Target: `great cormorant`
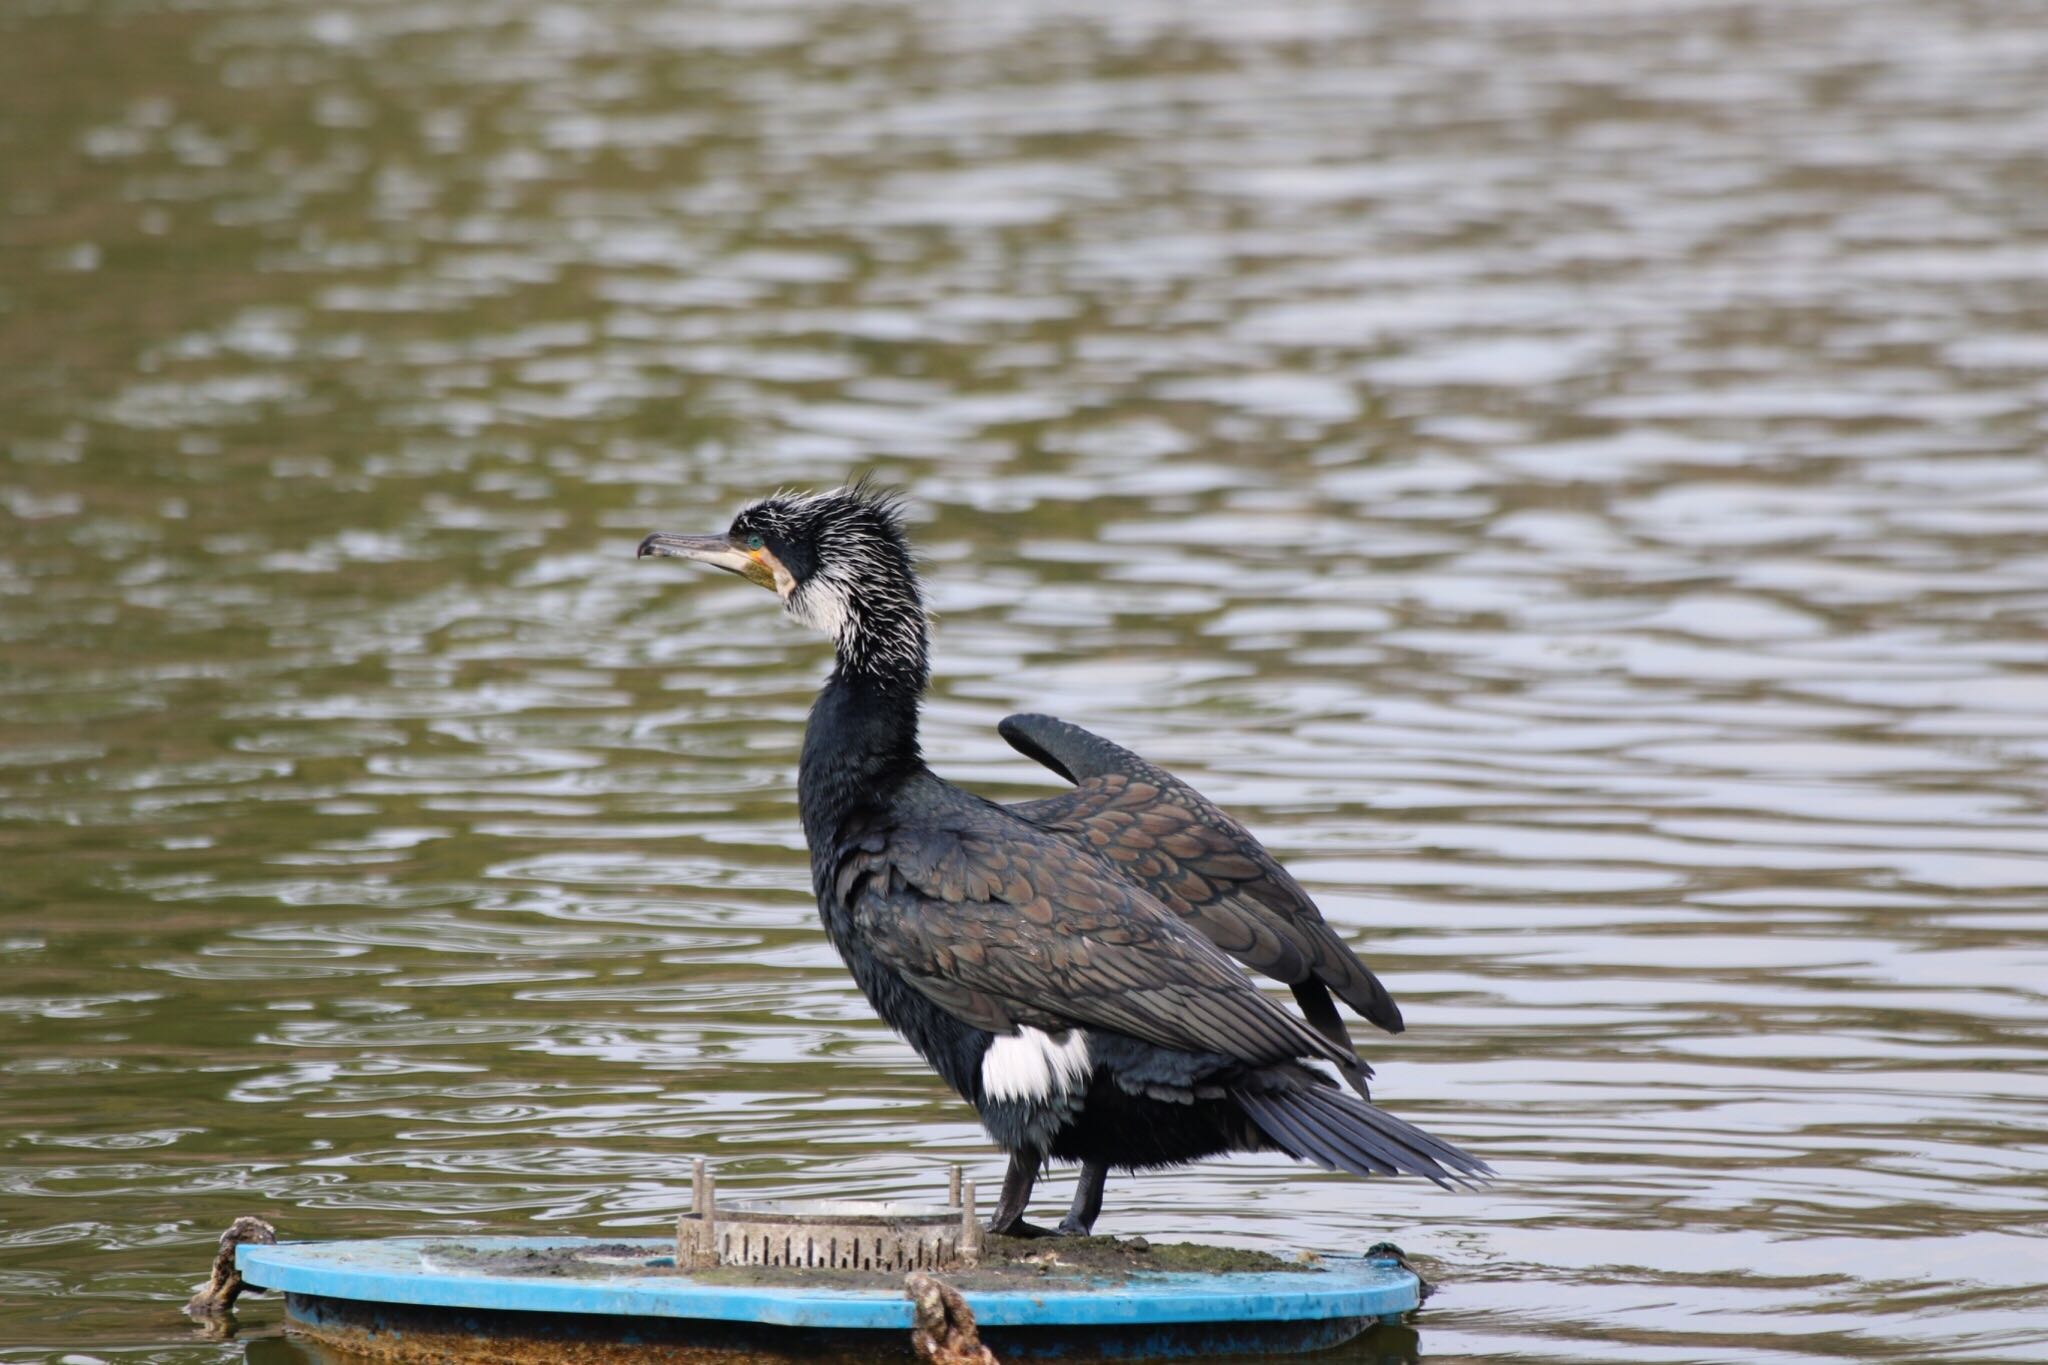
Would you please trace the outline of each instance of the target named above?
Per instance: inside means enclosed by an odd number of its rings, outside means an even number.
[[[1242,964],[1290,986],[1308,1021],[1353,1059],[1337,1067],[1361,1097],[1369,1102],[1370,1067],[1362,1061],[1331,999],[1332,991],[1368,1021],[1393,1034],[1406,1028],[1398,1006],[1374,974],[1327,924],[1306,892],[1247,829],[1180,779],[1103,737],[1053,717],[1027,714],[1006,717],[997,728],[1011,746],[1076,784],[1066,793],[1010,806],[1031,823],[1083,844]],[[1075,1198],[1061,1231],[1085,1233],[1098,1213],[1108,1166],[1084,1160]],[[1028,1179],[1013,1156],[1011,1180]]]
[[[1012,745],[1078,783],[1071,792],[1006,808],[946,783],[923,764],[917,719],[929,672],[926,615],[896,497],[862,483],[814,495],[779,494],[743,508],[723,535],[649,534],[638,554],[688,558],[729,571],[778,593],[789,615],[833,638],[837,660],[810,713],[799,766],[799,803],[823,925],[869,1002],[979,1114],[984,1127],[1012,1159],[991,1230],[1035,1234],[1022,1215],[1045,1158],[1080,1161],[1084,1174],[1062,1232],[1088,1232],[1098,1214],[1107,1170],[1169,1167],[1226,1151],[1274,1151],[1359,1175],[1415,1173],[1442,1185],[1489,1172],[1484,1163],[1366,1101],[1363,1068],[1330,999],[1330,991],[1390,1032],[1402,1026],[1392,998],[1326,925],[1303,891],[1239,825],[1171,776],[1086,731],[1044,717],[1012,716],[1001,729]],[[1230,956],[1293,986],[1308,1023],[1263,996]],[[1309,1064],[1328,1062],[1360,1093],[1346,1093]]]

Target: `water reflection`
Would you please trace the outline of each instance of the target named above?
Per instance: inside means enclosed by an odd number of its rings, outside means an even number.
[[[0,517],[0,840],[9,854],[0,982],[0,1356],[223,1360],[173,1318],[219,1227],[254,1210],[301,1237],[460,1228],[656,1228],[681,1201],[685,1153],[718,1155],[730,1187],[901,1195],[956,1158],[995,1174],[980,1133],[857,999],[815,927],[792,810],[794,757],[821,649],[741,595],[629,560],[648,525],[718,525],[742,496],[873,466],[912,492],[940,623],[927,745],[948,774],[1002,796],[1045,789],[992,728],[1019,706],[1066,714],[1152,754],[1245,814],[1383,969],[1415,1027],[1374,1054],[1388,1102],[1496,1160],[1509,1178],[1484,1196],[1334,1180],[1261,1159],[1124,1183],[1119,1231],[1203,1227],[1248,1242],[1399,1240],[1448,1282],[1418,1332],[1360,1345],[1359,1360],[2036,1360],[2048,1347],[2039,1215],[2048,822],[2043,816],[2044,237],[2036,183],[2048,30],[2003,6],[1661,4],[1203,7],[498,5],[69,6],[0,20]],[[255,1309],[249,1358],[303,1359]]]

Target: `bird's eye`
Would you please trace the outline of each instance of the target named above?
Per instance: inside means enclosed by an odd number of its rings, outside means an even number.
[[[757,551],[764,548],[765,543],[764,538],[759,532],[748,536],[745,543],[748,549]]]

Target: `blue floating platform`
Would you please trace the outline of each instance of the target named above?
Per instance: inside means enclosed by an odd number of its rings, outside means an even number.
[[[836,1287],[827,1272],[768,1274],[678,1270],[672,1239],[442,1237],[241,1246],[237,1263],[248,1284],[285,1294],[292,1327],[327,1344],[389,1360],[529,1360],[723,1362],[878,1360],[908,1357],[912,1309],[899,1283]],[[1397,1261],[1353,1256],[1326,1256],[1299,1270],[1098,1273],[1059,1266],[1059,1242],[1046,1242],[1051,1262],[942,1275],[961,1289],[987,1342],[1000,1358],[1055,1358],[1074,1361],[1297,1352],[1331,1347],[1419,1306],[1421,1282]]]

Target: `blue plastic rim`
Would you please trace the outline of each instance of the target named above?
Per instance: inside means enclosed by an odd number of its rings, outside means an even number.
[[[665,1318],[809,1328],[908,1331],[913,1311],[900,1290],[702,1284],[672,1269],[669,1239],[441,1237],[240,1246],[236,1263],[250,1285],[294,1295],[368,1303],[536,1313]],[[1024,1290],[963,1290],[979,1324],[990,1327],[1054,1327],[1388,1319],[1418,1307],[1421,1287],[1415,1274],[1392,1262],[1346,1256],[1324,1258],[1316,1269],[1302,1272],[1133,1274],[1127,1277],[1065,1280]],[[622,1255],[615,1274],[523,1275],[463,1264],[462,1253],[559,1253],[602,1246],[646,1253],[638,1266]]]

